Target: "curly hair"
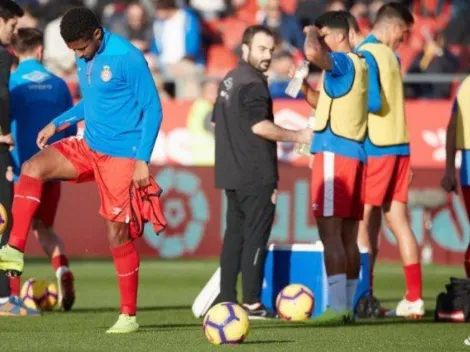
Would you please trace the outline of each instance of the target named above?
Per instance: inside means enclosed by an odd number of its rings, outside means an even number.
[[[77,7],[69,10],[64,14],[60,24],[60,33],[65,42],[68,43],[83,39],[86,40],[91,39],[96,29],[101,28],[100,22],[95,14],[89,9],[85,7]]]

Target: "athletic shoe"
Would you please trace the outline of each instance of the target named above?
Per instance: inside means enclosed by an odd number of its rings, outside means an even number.
[[[137,331],[139,327],[139,325],[136,320],[136,316],[130,316],[126,314],[120,314],[118,319],[117,322],[105,333],[112,334],[116,334],[131,333]]]
[[[468,346],[470,346],[470,336],[468,337],[464,340],[464,344]]]
[[[72,272],[68,271],[62,273],[58,278],[58,300],[59,306],[61,306],[65,311],[69,311],[72,307],[75,301],[74,278]]]
[[[40,310],[31,309],[25,306],[23,302],[19,297],[15,296],[11,296],[6,303],[0,305],[0,316],[40,316],[41,314]]]
[[[423,300],[419,299],[413,302],[403,299],[398,304],[396,310],[396,316],[404,317],[414,319],[419,319],[423,318],[425,313],[424,304]]]
[[[249,320],[259,320],[272,319],[277,318],[276,314],[267,309],[264,305],[260,304],[255,308],[252,308],[247,305],[244,304],[243,307],[246,312],[247,312]]]
[[[0,249],[0,270],[5,271],[8,276],[19,276],[22,274],[24,266],[24,254],[18,250],[8,245],[6,245]]]

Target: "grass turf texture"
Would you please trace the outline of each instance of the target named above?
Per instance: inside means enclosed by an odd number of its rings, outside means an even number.
[[[470,331],[468,324],[433,323],[433,312],[436,295],[442,291],[450,276],[463,277],[463,269],[454,267],[424,266],[424,293],[426,301],[427,315],[424,321],[407,321],[400,319],[386,319],[361,321],[351,326],[320,326],[309,323],[291,323],[279,321],[251,322],[250,334],[242,346],[211,346],[202,333],[202,321],[193,318],[190,308],[194,298],[216,268],[217,263],[213,261],[143,261],[141,266],[138,321],[142,327],[138,333],[118,336],[110,336],[104,333],[118,318],[118,291],[112,263],[103,261],[72,261],[72,267],[76,280],[77,301],[72,311],[67,313],[58,311],[47,313],[43,317],[13,318],[0,317],[0,341],[3,351],[118,351],[208,351],[228,348],[243,351],[400,351],[445,351],[470,350],[463,342]],[[404,292],[402,269],[399,265],[380,264],[376,272],[376,293],[385,307],[393,307]],[[53,278],[51,266],[44,261],[31,261],[26,263],[23,281],[30,277],[43,278]]]

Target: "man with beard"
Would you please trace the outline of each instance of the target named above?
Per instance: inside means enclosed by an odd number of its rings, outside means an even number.
[[[310,144],[313,130],[308,129],[293,131],[282,128],[274,123],[272,103],[265,74],[270,65],[275,44],[273,35],[269,29],[263,26],[251,26],[245,30],[242,43],[242,58],[238,66],[225,77],[220,87],[214,110],[216,156],[215,161],[215,179],[216,187],[224,190],[227,198],[226,229],[220,262],[221,270],[221,290],[217,302],[229,301],[237,302],[236,284],[239,271],[243,276],[243,305],[251,318],[268,318],[274,316],[261,303],[260,299],[266,246],[274,219],[278,176],[276,141],[285,141]]]

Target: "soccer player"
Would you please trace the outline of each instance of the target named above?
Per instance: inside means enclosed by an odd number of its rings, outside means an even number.
[[[23,28],[18,30],[12,41],[12,46],[19,61],[18,67],[12,74],[10,80],[10,102],[11,128],[15,146],[11,154],[13,162],[14,182],[18,182],[21,165],[39,151],[35,141],[40,130],[58,116],[73,106],[72,98],[65,82],[60,78],[47,71],[41,63],[43,55],[43,35],[39,30],[31,28]],[[60,196],[60,181],[51,181],[44,184],[40,205],[33,218],[33,233],[50,259],[58,281],[59,292],[58,303],[65,310],[69,310],[75,301],[74,284],[73,276],[69,269],[69,263],[65,252],[63,243],[54,231],[53,226]],[[53,142],[68,136],[76,134],[76,124],[58,133],[49,142]],[[18,296],[20,288],[20,276],[10,277],[11,295]]]
[[[323,84],[319,93],[304,85],[303,89],[307,100],[316,110],[316,115],[314,128],[315,134],[311,148],[311,153],[316,155],[313,162],[311,183],[312,205],[324,251],[329,291],[329,310],[322,318],[351,318],[353,308],[353,301],[357,287],[360,265],[360,256],[357,244],[358,224],[363,217],[364,197],[364,184],[366,155],[363,146],[367,124],[367,94],[368,80],[366,64],[360,56],[352,52],[352,48],[349,41],[349,26],[346,18],[341,12],[333,11],[322,15],[315,21],[315,27],[306,27],[305,53],[307,60],[325,70]]]
[[[448,192],[457,192],[457,182],[455,160],[456,151],[461,150],[462,161],[460,171],[460,184],[464,201],[468,216],[470,219],[470,137],[467,131],[468,121],[470,121],[470,75],[462,83],[459,89],[453,104],[451,117],[449,121],[447,129],[446,148],[446,167],[445,174],[441,183],[443,188]],[[467,277],[470,277],[470,243],[466,251],[464,259],[464,266]]]
[[[13,57],[6,48],[11,43],[11,39],[16,27],[19,17],[23,16],[24,12],[22,8],[12,0],[2,0],[0,3],[0,176],[0,247],[8,242],[11,226],[11,210],[13,198],[13,173],[10,159],[9,150],[13,147],[14,143],[10,130],[9,93],[8,87],[11,69],[13,61]],[[38,311],[27,309],[18,297],[11,295],[9,279],[4,271],[0,271],[0,316],[15,316],[38,315]]]
[[[8,245],[0,249],[0,268],[15,276],[23,272],[25,244],[32,219],[40,204],[45,182],[57,179],[79,182],[96,180],[101,200],[100,214],[106,219],[107,233],[117,275],[121,300],[119,319],[107,333],[127,333],[137,331],[136,308],[138,281],[139,257],[129,232],[130,213],[130,186],[146,187],[151,183],[148,164],[162,120],[161,104],[152,76],[142,53],[128,41],[103,29],[97,17],[88,8],[80,7],[69,10],[63,17],[60,26],[61,35],[68,47],[75,52],[79,81],[83,99],[71,109],[57,117],[38,134],[37,143],[42,150],[23,164],[16,190],[12,213],[14,224]],[[86,125],[84,137],[63,139],[47,147],[49,139],[56,133],[84,119]]]
[[[378,251],[378,240],[383,212],[387,225],[397,240],[404,267],[406,286],[406,296],[396,307],[396,315],[420,319],[424,314],[424,303],[422,299],[422,276],[418,245],[408,221],[407,212],[408,189],[411,176],[409,140],[405,114],[403,84],[399,61],[394,52],[409,32],[414,22],[413,17],[406,6],[396,3],[391,3],[383,6],[378,12],[372,32],[359,46],[356,50],[371,54],[379,70],[369,69],[369,75],[375,75],[380,83],[380,109],[377,113],[370,110],[368,120],[368,135],[365,141],[365,147],[367,155],[366,202],[363,221],[360,226],[359,241],[361,246],[369,249],[371,256],[371,282],[373,282],[373,270]]]

